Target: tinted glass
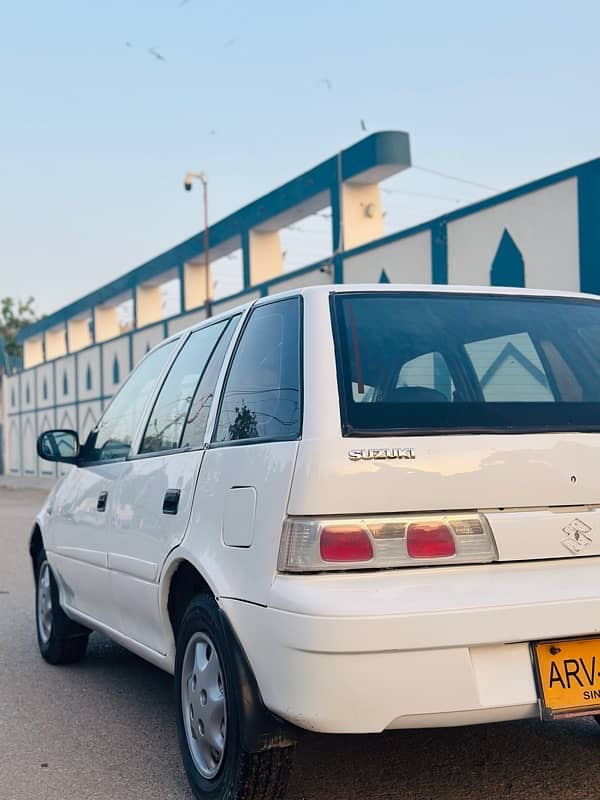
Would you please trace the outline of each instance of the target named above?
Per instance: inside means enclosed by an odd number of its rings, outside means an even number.
[[[228,322],[225,320],[193,332],[189,337],[171,367],[157,398],[148,422],[140,448],[141,453],[154,452],[179,448],[181,437],[192,399],[201,376],[205,369],[212,352]]]
[[[554,398],[539,355],[528,332],[521,332],[504,336],[468,343],[464,345],[476,371],[486,401],[511,402],[518,398],[522,400],[553,402]]]
[[[239,322],[240,314],[231,319],[227,327],[222,333],[197,387],[188,416],[182,440],[182,447],[197,448],[203,445],[209,413],[213,400],[215,388],[227,349]]]
[[[235,355],[226,383],[214,441],[293,439],[300,435],[301,418],[300,387],[300,298],[291,298],[258,307],[252,312]]]
[[[90,434],[82,452],[82,460],[88,462],[126,457],[128,453],[143,412],[161,372],[177,344],[177,340],[172,340],[148,354],[134,371],[114,398],[95,429]]]
[[[407,362],[401,367],[396,385],[397,389],[412,387],[427,387],[441,392],[447,400],[451,400],[453,396],[453,386],[449,369],[442,354],[435,352],[421,355]]]
[[[337,353],[345,433],[439,430],[509,431],[516,430],[600,430],[600,355],[599,346],[600,304],[593,301],[510,296],[409,293],[339,293],[334,300]]]

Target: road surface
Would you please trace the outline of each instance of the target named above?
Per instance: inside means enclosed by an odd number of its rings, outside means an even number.
[[[42,492],[0,489],[0,800],[192,800],[179,759],[174,722],[172,678],[95,633],[91,638],[87,656],[81,664],[69,667],[51,667],[40,659],[35,642],[32,575],[26,548],[31,521],[44,496]],[[296,764],[288,792],[288,800],[504,800],[594,800],[599,797],[600,727],[591,719],[546,724],[536,721],[353,737],[307,735],[298,746]],[[357,687],[356,703],[368,703],[369,686]]]

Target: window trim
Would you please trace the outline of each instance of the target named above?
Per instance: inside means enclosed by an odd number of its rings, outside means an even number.
[[[520,435],[577,432],[581,430],[598,433],[600,428],[591,430],[588,426],[575,426],[549,430],[536,426],[523,426],[515,430],[504,426],[499,427],[495,426],[451,427],[447,428],[435,427],[364,429],[353,427],[348,418],[348,410],[349,406],[344,377],[342,361],[348,357],[345,339],[342,335],[343,321],[340,313],[341,305],[337,299],[350,296],[357,297],[374,297],[383,292],[365,290],[361,291],[343,290],[331,292],[329,296],[330,315],[335,357],[335,365],[340,412],[341,432],[343,438],[364,438],[422,436],[462,436],[478,434],[501,435]],[[542,300],[587,305],[596,302],[600,302],[597,298],[570,296],[497,292],[435,291],[399,291],[385,292],[385,296],[415,297],[424,298],[449,297],[467,299],[474,297],[505,298],[517,298],[525,302],[529,301],[538,302]],[[467,352],[463,345],[470,371],[477,377],[475,369]],[[545,368],[545,361],[541,361]]]
[[[203,448],[180,447],[144,452],[139,452],[142,447],[150,421],[161,393],[167,382],[171,371],[175,365],[176,359],[170,364],[168,372],[164,376],[160,386],[153,399],[152,405],[147,413],[139,441],[135,442],[136,446],[134,452],[129,455],[128,460],[181,452],[189,452]],[[223,317],[213,320],[209,324],[193,329],[184,337],[184,341],[176,353],[178,358],[194,335],[216,325],[225,325],[222,330],[211,350],[199,378],[187,410],[180,437],[181,440],[198,385],[204,374],[220,340],[234,316],[230,317]]]
[[[244,316],[244,311],[238,311],[229,315],[212,318],[186,332],[182,339],[181,345],[177,350],[174,357],[168,366],[168,370],[159,379],[160,384],[152,396],[150,406],[145,408],[143,422],[134,439],[126,460],[131,461],[176,454],[201,451],[206,449],[206,442],[196,447],[181,447],[149,452],[139,452],[149,420],[159,396],[177,357],[193,334],[217,324],[225,322],[229,323],[238,315],[242,317],[230,342],[219,372],[219,378],[227,360],[229,349],[236,338],[236,334],[242,324]],[[205,366],[206,368],[220,340],[219,336],[212,350]],[[205,435],[205,441],[210,421],[210,414]],[[227,324],[221,333],[221,337],[227,329]],[[199,379],[201,381],[204,370]]]
[[[189,416],[196,397],[196,393],[199,389],[200,383],[204,377],[216,350],[220,343],[222,338],[226,333],[233,320],[239,318],[236,324],[225,351],[221,364],[219,368],[214,386],[214,390],[206,421],[203,438],[204,440],[201,446],[193,447],[186,447],[180,448],[186,451],[201,450],[206,449],[207,443],[207,435],[210,429],[212,434],[212,423],[211,414],[212,410],[215,406],[215,399],[221,386],[220,382],[223,371],[227,366],[233,348],[239,336],[239,332],[247,312],[247,311],[238,312],[227,318],[228,323],[225,327],[215,344],[197,385],[188,410],[182,431],[182,440],[185,433],[189,420]]]
[[[237,447],[247,445],[268,444],[278,442],[298,441],[302,439],[304,419],[304,302],[302,294],[293,294],[255,302],[240,322],[238,335],[234,343],[234,348],[229,355],[226,372],[219,387],[219,398],[214,418],[209,420],[210,436],[205,445],[205,449],[210,450],[226,447]],[[298,434],[278,437],[258,437],[218,442],[214,440],[218,427],[218,423],[221,413],[227,384],[233,363],[237,354],[240,344],[254,312],[260,308],[289,300],[295,300],[298,308],[298,319],[299,397],[299,411],[300,417]]]

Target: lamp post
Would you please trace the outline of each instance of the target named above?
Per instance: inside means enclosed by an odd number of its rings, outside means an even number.
[[[198,180],[202,183],[203,189],[204,225],[204,240],[203,244],[206,286],[205,287],[206,298],[205,302],[206,308],[206,316],[210,317],[212,313],[211,302],[210,270],[209,255],[209,236],[208,213],[208,189],[207,178],[203,172],[198,172],[188,171],[184,179],[184,187],[187,191],[191,191],[194,180]]]

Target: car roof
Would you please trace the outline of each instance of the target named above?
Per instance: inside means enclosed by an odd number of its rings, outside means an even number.
[[[573,299],[582,299],[600,300],[599,295],[560,290],[538,289],[532,289],[521,287],[515,287],[468,285],[424,284],[396,284],[390,283],[382,284],[367,283],[363,284],[353,283],[351,284],[333,284],[300,288],[284,294],[300,294],[305,295],[317,293],[335,293],[394,292],[441,294],[455,293],[466,294],[480,294],[551,297],[561,297]]]
[[[448,294],[499,295],[577,299],[600,300],[598,295],[559,290],[533,289],[520,287],[480,286],[473,285],[405,284],[347,283],[349,284],[327,284],[315,286],[300,287],[258,298],[228,309],[219,314],[184,328],[161,342],[182,337],[193,331],[243,312],[253,305],[259,305],[288,297],[301,296],[306,297],[320,295],[374,292],[379,293],[407,293]]]

